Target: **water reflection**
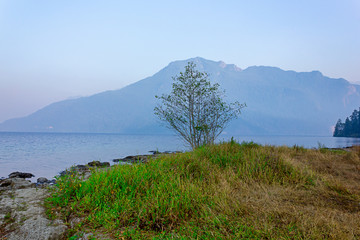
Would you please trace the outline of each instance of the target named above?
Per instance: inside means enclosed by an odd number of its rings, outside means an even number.
[[[336,143],[338,147],[345,147],[357,145],[360,145],[360,138],[350,138],[340,137],[336,137],[338,138],[334,138]]]

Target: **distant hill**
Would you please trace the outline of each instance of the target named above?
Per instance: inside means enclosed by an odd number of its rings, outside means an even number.
[[[338,118],[347,116],[360,104],[360,86],[349,82],[343,79],[335,79],[323,76],[319,71],[303,72],[285,71],[275,67],[255,66],[242,70],[235,65],[198,58],[172,62],[166,67],[152,76],[118,90],[104,92],[87,97],[56,102],[26,117],[8,120],[0,125],[0,131],[73,132],[144,134],[165,133],[170,132],[158,122],[153,112],[156,101],[154,96],[169,92],[172,84],[172,77],[184,70],[184,66],[190,61],[194,61],[200,71],[209,72],[211,81],[219,83],[221,88],[226,90],[227,100],[232,101],[237,100],[241,103],[246,102],[247,105],[239,119],[233,121],[225,131],[230,134],[259,135],[332,135],[333,127]]]

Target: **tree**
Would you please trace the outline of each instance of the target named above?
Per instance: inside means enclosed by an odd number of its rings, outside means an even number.
[[[347,117],[344,124],[344,128],[343,133],[345,137],[349,137],[351,133],[352,129],[351,128],[351,123],[349,119],[349,117]]]
[[[340,121],[342,120],[340,118],[335,126],[335,128],[333,136],[336,137],[356,137],[360,138],[360,109],[359,107],[359,111],[355,109],[350,117],[351,118],[347,117],[344,124]]]
[[[335,128],[333,136],[335,137],[339,137],[343,136],[344,124],[345,123],[342,123],[341,119],[339,119],[335,126]]]
[[[215,140],[233,118],[237,118],[245,104],[240,104],[236,102],[229,104],[223,101],[224,91],[219,91],[219,84],[211,84],[208,80],[209,75],[205,72],[200,72],[195,69],[196,65],[190,61],[185,68],[185,72],[180,72],[180,75],[173,77],[172,91],[169,95],[165,94],[155,97],[162,102],[155,107],[154,111],[161,121],[165,122],[166,126],[174,131],[180,136],[194,149],[200,146],[214,143]]]

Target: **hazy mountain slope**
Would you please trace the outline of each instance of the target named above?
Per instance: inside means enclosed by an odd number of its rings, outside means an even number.
[[[243,112],[240,119],[233,121],[225,131],[234,134],[268,134],[331,135],[331,126],[341,117],[347,116],[360,105],[360,86],[352,84],[343,79],[334,79],[325,77],[319,72],[298,73],[293,71],[286,71],[273,67],[252,67],[242,70],[233,65],[197,58],[173,62],[154,75],[123,88],[119,90],[103,92],[89,97],[63,101],[52,104],[24,118],[9,120],[0,125],[0,131],[43,131],[66,132],[105,132],[128,133],[161,133],[169,131],[160,125],[152,112],[156,102],[155,96],[170,92],[172,77],[183,70],[188,61],[195,61],[199,70],[208,72],[212,81],[219,82],[221,87],[226,90],[227,99],[233,101],[246,102],[248,106]]]

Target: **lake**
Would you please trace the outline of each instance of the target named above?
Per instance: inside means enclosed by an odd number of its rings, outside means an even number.
[[[148,154],[150,150],[167,151],[184,151],[189,150],[185,145],[182,140],[175,136],[169,135],[133,135],[111,134],[54,133],[10,133],[0,132],[0,177],[6,177],[12,172],[16,171],[33,173],[36,177],[31,180],[35,182],[38,177],[43,177],[52,178],[61,171],[73,165],[84,164],[94,160],[107,161],[112,163],[112,159],[125,157],[129,155]],[[284,145],[291,146],[295,145],[303,146],[307,148],[316,148],[320,145],[332,148],[337,147],[343,147],[355,145],[360,145],[360,139],[352,138],[335,138],[327,136],[233,136],[238,142],[247,141],[253,141],[260,144],[275,145],[279,146]],[[230,140],[231,136],[222,135],[217,140],[224,141]]]

